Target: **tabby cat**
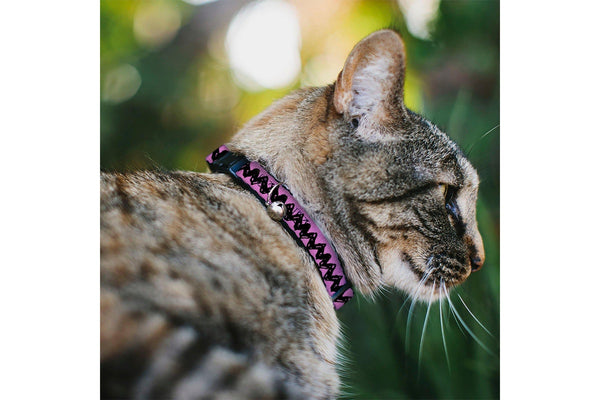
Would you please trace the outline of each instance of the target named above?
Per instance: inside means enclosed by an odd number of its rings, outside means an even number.
[[[336,346],[340,335],[337,315],[320,273],[309,253],[276,221],[270,217],[261,201],[225,173],[167,172],[101,173],[101,397],[106,398],[241,399],[334,399],[339,393]],[[404,106],[405,48],[399,34],[381,29],[355,45],[335,83],[325,87],[301,89],[276,102],[239,131],[228,145],[230,151],[257,162],[289,190],[332,244],[355,291],[371,297],[384,287],[395,287],[427,302],[437,299],[483,265],[484,251],[475,216],[479,176],[457,146],[440,129]]]

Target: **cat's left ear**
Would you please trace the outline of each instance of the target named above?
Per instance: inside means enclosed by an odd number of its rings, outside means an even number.
[[[401,37],[395,32],[391,30],[381,30],[371,34],[359,42],[353,49],[347,59],[343,69],[338,76],[335,86],[334,105],[338,113],[343,114],[349,119],[360,118],[367,115],[369,119],[382,121],[391,117],[391,112],[403,108],[403,88],[405,72],[405,49]]]

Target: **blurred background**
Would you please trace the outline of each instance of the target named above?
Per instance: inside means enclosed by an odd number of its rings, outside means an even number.
[[[359,296],[339,311],[345,337],[345,366],[342,371],[345,397],[355,399],[486,399],[499,397],[499,1],[488,0],[288,0],[101,0],[101,169],[122,170],[157,168],[206,171],[204,156],[229,139],[243,124],[274,100],[299,87],[332,84],[354,44],[374,30],[391,27],[401,33],[406,44],[408,63],[405,91],[407,105],[446,131],[462,148],[479,171],[481,182],[477,216],[486,251],[486,262],[482,270],[474,274],[450,296],[459,317],[450,314],[449,303],[434,304],[428,312],[425,304],[411,304],[402,293],[389,293],[372,302]]]

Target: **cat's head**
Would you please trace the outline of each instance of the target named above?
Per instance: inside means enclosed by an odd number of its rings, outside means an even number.
[[[384,286],[393,286],[425,301],[443,296],[442,284],[448,289],[462,282],[484,263],[484,251],[476,220],[476,203],[479,180],[475,170],[455,143],[430,122],[406,108],[403,98],[406,56],[403,43],[398,33],[383,29],[370,35],[354,47],[334,85],[324,88],[300,91],[278,102],[248,125],[238,136],[239,145],[266,163],[274,174],[290,187],[331,237],[345,264],[346,272],[356,288],[369,295]]]
[[[386,285],[395,286],[421,298],[437,298],[442,294],[440,288],[442,283],[448,288],[463,282],[472,271],[480,268],[484,260],[484,251],[476,220],[476,203],[479,180],[475,170],[455,143],[435,125],[404,107],[403,88],[405,73],[405,54],[403,42],[394,31],[384,30],[368,36],[352,50],[335,84],[333,103],[339,116],[337,134],[325,166],[328,171],[327,182],[335,199],[333,208],[338,221],[354,240],[353,245],[361,254],[351,251],[367,268],[358,269],[355,281],[372,281],[374,275]]]

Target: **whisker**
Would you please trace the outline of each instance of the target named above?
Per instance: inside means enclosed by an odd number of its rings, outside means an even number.
[[[489,134],[499,127],[500,125],[500,123],[489,130],[485,133],[478,139],[470,145],[466,153],[467,153],[467,157],[471,155],[470,154],[475,145],[479,143],[482,140]]]
[[[454,312],[457,318],[458,318],[465,329],[476,342],[487,352],[491,355],[494,356],[494,355],[488,347],[484,345],[482,341],[474,334],[461,317],[460,315],[454,306],[449,296],[448,297],[449,305]]]
[[[410,331],[412,316],[416,298],[416,293],[417,293],[433,271],[431,268],[428,272],[426,272],[415,289],[410,295],[411,299],[411,304],[409,308],[407,321],[406,332],[405,339],[406,337],[406,351],[408,352],[410,345]]]
[[[400,316],[400,314],[402,310],[409,300],[411,300],[411,298],[410,294],[407,294],[405,299],[402,304],[398,310],[396,314],[394,326],[396,326],[398,323]]]
[[[479,138],[479,140],[483,139],[489,134],[500,126],[500,124],[498,124],[489,130]]]
[[[433,268],[429,269],[420,280],[417,287],[412,293],[408,294],[406,298],[398,310],[397,314],[396,315],[396,322],[398,321],[399,315],[401,311],[408,301],[409,300],[413,299],[416,294],[425,280],[430,276],[431,272],[433,272]]]
[[[411,300],[411,304],[409,308],[407,321],[405,338],[406,342],[406,349],[407,353],[410,347],[410,336],[411,328],[410,330],[411,325],[413,309],[414,307],[416,298],[413,297]]]
[[[451,314],[449,310],[449,306],[447,306],[443,308],[446,310],[444,316],[444,322],[447,327],[450,323],[450,314]]]
[[[449,314],[452,315],[452,316],[456,323],[456,325],[459,329],[463,336],[467,336],[456,316],[455,312],[450,306],[450,299],[449,297],[450,295],[446,286],[444,285],[443,289],[445,293],[445,296],[448,300],[448,304]]]
[[[408,301],[409,300],[411,299],[411,296],[409,295],[408,294],[406,298],[399,309],[396,316],[397,319],[401,311]]]
[[[423,344],[423,340],[425,335],[427,323],[428,323],[428,318],[432,302],[433,302],[433,295],[435,291],[435,280],[434,280],[430,297],[426,313],[422,331],[419,348],[418,363],[418,370],[420,370],[422,352]]]
[[[468,307],[458,292],[457,295],[465,308],[473,318],[485,331],[487,333],[492,337],[495,338],[495,336],[478,320]]]
[[[466,336],[466,334],[457,318],[453,309],[449,306],[450,313],[454,319],[456,323],[456,324],[463,335]]]
[[[443,311],[442,308],[443,301],[440,298],[439,304],[439,308],[440,322],[442,337],[443,345],[446,359],[448,367],[448,370],[451,371],[450,362],[448,353],[447,346],[444,329]],[[445,284],[442,279],[440,283],[440,285],[444,290],[445,288]]]
[[[429,277],[433,271],[433,269],[429,270],[427,270],[425,274],[423,276],[418,283],[416,288],[410,293],[407,296],[407,298],[403,303],[400,309],[404,306],[409,299],[416,299],[416,295],[417,293],[425,282]]]

